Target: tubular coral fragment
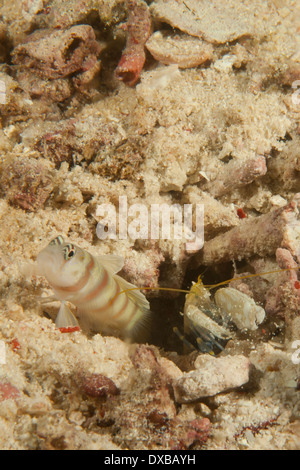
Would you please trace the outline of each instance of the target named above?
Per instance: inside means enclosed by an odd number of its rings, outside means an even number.
[[[126,45],[119,63],[116,70],[116,77],[132,87],[138,80],[145,62],[145,44],[149,37],[151,32],[151,19],[147,4],[141,0],[129,0],[126,2],[129,13],[129,17],[124,29],[127,29],[128,35]]]
[[[279,208],[255,218],[243,219],[240,224],[227,232],[210,240],[205,243],[203,248],[196,257],[195,262],[199,264],[207,265],[229,261],[233,259],[239,259],[248,258],[256,254],[262,256],[273,255],[278,247],[289,248],[294,257],[298,258],[299,254],[297,250],[297,245],[293,238],[292,234],[294,229],[299,226],[298,216],[299,212],[299,196],[295,195],[294,199],[287,205]]]
[[[250,184],[257,178],[266,174],[267,170],[266,161],[265,157],[261,155],[258,155],[245,162],[237,162],[233,160],[224,166],[220,172],[219,172],[214,180],[206,182],[202,189],[209,191],[212,196],[219,197],[240,187]]]

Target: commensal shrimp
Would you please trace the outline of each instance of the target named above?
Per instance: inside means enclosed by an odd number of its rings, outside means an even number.
[[[37,256],[38,273],[46,278],[54,292],[56,298],[62,302],[60,309],[55,322],[58,328],[64,328],[78,325],[77,320],[65,303],[67,301],[76,306],[80,323],[93,330],[116,335],[131,339],[140,333],[138,328],[145,325],[149,316],[149,303],[143,294],[131,284],[116,274],[123,268],[124,260],[120,256],[114,255],[93,256],[88,252],[71,243],[66,243],[62,236],[58,236],[49,243]]]
[[[38,274],[46,278],[54,292],[56,298],[62,302],[55,323],[59,329],[78,326],[77,319],[66,305],[66,301],[76,306],[80,324],[93,331],[120,336],[132,340],[141,340],[141,331],[148,332],[150,312],[149,302],[139,289],[169,291],[186,293],[184,312],[184,336],[176,326],[173,330],[186,346],[194,349],[188,338],[192,337],[196,338],[197,347],[201,352],[213,354],[222,350],[232,335],[228,325],[233,322],[239,328],[254,330],[265,319],[265,310],[256,304],[252,298],[236,289],[229,287],[217,289],[213,302],[209,289],[222,287],[234,279],[211,285],[203,285],[201,275],[189,290],[163,287],[149,287],[139,288],[128,282],[116,274],[123,268],[124,260],[120,256],[114,255],[95,256],[73,244],[64,241],[62,236],[58,236],[48,244],[37,256]],[[266,273],[252,274],[238,277],[239,280],[278,272],[289,271],[296,268],[277,269]]]
[[[246,279],[271,274],[294,270],[298,270],[300,267],[290,267],[292,268],[280,269],[261,273],[251,274],[240,276],[216,284],[208,285],[203,284],[201,276],[199,276],[197,282],[193,284],[190,290],[160,287],[155,288],[147,287],[142,289],[147,290],[158,290],[187,293],[183,312],[184,322],[184,334],[175,326],[172,331],[179,337],[188,350],[196,350],[191,341],[195,340],[198,350],[203,353],[216,354],[223,350],[228,340],[232,338],[231,326],[234,324],[239,330],[254,330],[265,320],[265,312],[263,308],[255,303],[253,299],[246,294],[232,287],[222,287],[232,281]],[[211,298],[210,289],[217,289],[214,295],[214,299]]]

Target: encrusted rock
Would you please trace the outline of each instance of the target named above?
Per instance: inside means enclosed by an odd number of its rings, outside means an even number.
[[[127,0],[126,2],[129,13],[128,21],[123,28],[127,30],[128,34],[126,45],[116,71],[116,75],[118,79],[122,80],[130,86],[134,85],[138,79],[146,59],[144,48],[151,31],[151,16],[147,4],[142,0]]]
[[[82,114],[78,114],[76,119],[64,119],[57,122],[48,122],[46,126],[42,123],[38,126],[28,126],[26,130],[22,133],[22,138],[26,145],[32,145],[42,153],[45,158],[51,161],[58,167],[65,161],[73,165],[83,160],[88,161],[92,160],[91,168],[95,173],[99,171],[103,175],[107,176],[108,168],[112,167],[110,176],[112,180],[117,175],[132,174],[137,166],[141,158],[138,154],[138,144],[137,150],[133,149],[133,144],[120,145],[124,139],[124,132],[119,124],[104,118],[97,113]],[[129,162],[136,165],[133,168],[124,166],[124,160]]]
[[[300,284],[298,280],[297,269],[297,264],[291,252],[287,249],[278,248],[276,251],[276,259],[279,266],[283,269],[291,269],[291,271],[286,271],[278,274],[275,283],[268,291],[266,295],[266,300],[265,307],[266,311],[270,316],[275,314],[279,315],[287,320],[298,316],[300,308]],[[293,228],[297,229],[297,225]]]
[[[281,207],[255,218],[241,220],[240,225],[219,236],[216,237],[206,243],[196,259],[199,264],[209,265],[213,263],[218,263],[234,259],[247,258],[254,254],[258,254],[262,256],[274,254],[277,248],[281,246],[285,248],[289,248],[294,256],[298,258],[300,255],[299,244],[297,240],[299,236],[300,224],[298,219],[299,215],[299,208],[300,195],[296,194],[293,200],[285,206]]]
[[[1,381],[0,384],[0,402],[3,401],[10,399],[14,399],[13,400],[17,399],[20,395],[20,391],[14,386],[10,383],[6,381]]]
[[[1,177],[1,186],[2,192],[4,192],[9,202],[22,208],[27,210],[34,211],[41,208],[53,190],[53,183],[50,171],[50,167],[49,163],[42,160],[39,161],[32,158],[22,157],[22,158],[4,165]]]
[[[1,119],[10,117],[8,123],[11,123],[15,121],[26,121],[32,112],[34,113],[31,100],[29,95],[21,89],[18,82],[6,73],[0,72],[0,81],[1,85],[0,98],[0,109]]]
[[[101,21],[108,25],[116,24],[124,20],[126,8],[125,9],[126,0],[97,0],[98,11]]]
[[[198,38],[182,34],[171,34],[166,31],[156,31],[149,39],[145,45],[155,59],[167,65],[176,64],[181,68],[189,68],[198,66],[212,59],[213,55],[213,47]]]
[[[83,392],[92,397],[96,398],[101,397],[105,397],[119,394],[120,392],[118,388],[113,381],[109,378],[101,374],[92,374],[82,378],[81,388]]]
[[[75,24],[82,24],[86,23],[87,16],[92,14],[97,11],[97,6],[95,0],[69,0],[66,2],[59,0],[53,0],[44,13],[47,21],[50,26],[57,28],[63,28],[71,26]]]
[[[196,370],[186,373],[180,378],[173,381],[173,387],[175,395],[175,400],[179,403],[185,403],[197,400],[203,397],[212,396],[230,389],[239,387],[248,382],[249,378],[250,362],[245,356],[239,355],[230,357],[230,356],[216,358],[209,355],[201,355],[196,359],[195,364]]]
[[[157,0],[151,4],[152,13],[156,19],[166,22],[175,27],[193,36],[202,37],[210,42],[223,43],[227,41],[232,41],[242,36],[249,35],[261,35],[265,28],[266,16],[269,9],[273,12],[273,8],[269,5],[265,4],[258,0],[232,0],[224,2],[223,0],[166,0]]]
[[[282,80],[280,80],[282,84],[287,86],[292,87],[295,82],[300,80],[300,64],[298,63],[295,64],[291,63],[285,72],[280,78]]]
[[[37,73],[40,77],[48,79],[55,79],[65,77],[76,72],[84,72],[92,67],[91,63],[97,62],[97,57],[100,51],[100,46],[96,40],[94,31],[92,27],[88,25],[77,25],[68,29],[62,30],[39,30],[28,36],[27,40],[15,48],[13,52],[13,63],[21,65]]]
[[[268,180],[272,180],[272,182],[279,194],[282,189],[287,190],[297,191],[299,187],[300,175],[300,164],[299,143],[298,139],[293,136],[292,140],[287,142],[283,150],[268,161]]]
[[[224,165],[213,180],[208,182],[203,185],[203,189],[208,190],[215,198],[226,194],[236,188],[249,184],[259,177],[265,175],[267,171],[266,160],[264,156],[258,155],[244,162],[232,160],[228,163]]]
[[[47,98],[54,102],[61,102],[70,97],[71,95],[71,87],[69,81],[62,78],[61,79],[51,80],[43,79],[34,74],[29,70],[23,72],[18,75],[18,81],[23,90],[27,92],[33,98],[41,98],[44,100]]]
[[[10,43],[17,44],[23,40],[33,27],[36,27],[37,14],[40,13],[43,7],[43,0],[26,0],[28,1],[18,0],[12,2],[4,0],[0,2],[0,16],[7,25],[7,34]]]

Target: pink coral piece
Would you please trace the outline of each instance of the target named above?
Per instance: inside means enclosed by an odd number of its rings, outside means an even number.
[[[129,13],[128,21],[123,29],[127,29],[128,35],[126,45],[115,73],[117,78],[125,82],[127,85],[132,86],[137,82],[145,62],[145,44],[149,37],[151,32],[151,19],[147,4],[141,0],[127,0],[127,6]]]
[[[145,61],[145,55],[144,48],[139,45],[126,48],[123,54],[116,70],[116,74],[117,78],[121,80],[128,85],[132,86],[138,81],[139,77],[144,65]]]

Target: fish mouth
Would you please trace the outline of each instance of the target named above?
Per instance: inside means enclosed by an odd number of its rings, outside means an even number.
[[[51,283],[51,281],[57,281],[58,277],[58,273],[62,268],[62,263],[58,263],[57,253],[51,253],[47,249],[40,252],[37,257],[37,261],[39,274],[43,276]]]

